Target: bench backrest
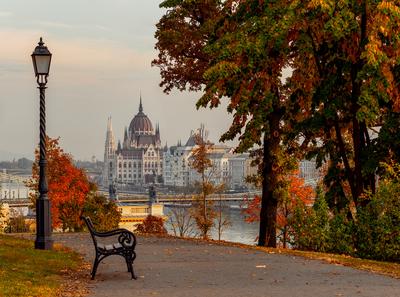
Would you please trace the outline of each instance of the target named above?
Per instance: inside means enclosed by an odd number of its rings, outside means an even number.
[[[91,236],[94,244],[97,249],[97,242],[96,238],[94,234],[96,232],[93,224],[90,218],[91,217],[87,217],[84,216],[80,217],[84,220],[87,226]]]

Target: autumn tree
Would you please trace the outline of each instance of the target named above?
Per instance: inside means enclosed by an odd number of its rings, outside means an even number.
[[[312,187],[304,183],[304,179],[298,176],[298,171],[294,171],[289,174],[287,174],[284,180],[286,185],[283,189],[284,193],[281,193],[277,211],[277,228],[279,232],[277,236],[283,247],[286,248],[289,241],[289,236],[291,223],[290,220],[292,217],[295,209],[299,204],[312,206],[315,194]],[[261,205],[261,197],[257,195],[253,198],[246,197],[242,206],[242,212],[245,216],[245,222],[252,223],[260,220],[259,216]]]
[[[196,198],[195,207],[193,210],[193,214],[198,228],[203,239],[207,239],[210,231],[214,224],[215,212],[212,206],[212,201],[208,201],[207,197],[215,191],[215,187],[212,183],[210,179],[213,173],[213,165],[208,155],[209,155],[212,145],[206,138],[204,126],[194,136],[195,144],[196,144],[191,153],[190,163],[190,167],[194,169],[200,176],[200,181],[199,183],[201,191],[200,195]]]
[[[304,184],[304,179],[298,176],[299,171],[295,171],[287,177],[288,187],[288,191],[283,195],[282,199],[279,203],[277,220],[277,224],[280,231],[280,240],[284,248],[286,248],[289,241],[290,218],[293,216],[293,211],[299,203],[301,203],[307,206],[311,206],[313,204],[315,196],[312,186]]]
[[[215,225],[218,236],[218,240],[220,241],[223,233],[226,229],[232,225],[229,215],[224,214],[223,210],[226,206],[223,201],[222,197],[222,193],[225,188],[225,184],[223,184],[216,187],[215,192],[218,196],[217,204],[215,208],[216,214],[216,221]]]
[[[277,13],[285,13],[285,3],[270,5],[266,3],[260,5],[260,1],[225,1],[223,5],[218,1],[185,1],[164,1],[162,6],[170,9],[159,24],[156,36],[158,40],[156,47],[163,54],[168,55],[170,60],[177,61],[183,57],[182,53],[173,51],[172,48],[179,48],[184,45],[177,39],[178,45],[170,46],[162,41],[166,34],[179,34],[174,26],[164,26],[163,19],[171,18],[173,23],[189,25],[193,23],[201,25],[192,29],[196,35],[201,33],[202,38],[197,47],[204,53],[208,54],[208,60],[204,67],[194,72],[203,76],[200,83],[204,85],[204,93],[197,103],[197,107],[218,107],[222,98],[229,98],[228,112],[233,113],[234,119],[229,131],[221,137],[221,141],[233,139],[238,136],[240,143],[236,151],[242,152],[256,145],[263,146],[261,167],[263,179],[262,188],[262,204],[260,216],[260,228],[259,245],[276,246],[276,221],[279,190],[281,186],[281,176],[286,164],[283,151],[280,145],[282,138],[281,124],[285,111],[283,103],[284,93],[282,89],[281,76],[282,69],[286,66],[287,47],[286,24],[275,17]],[[163,80],[162,84],[168,84],[173,87],[183,79],[189,86],[193,82],[186,77],[176,78],[172,73],[187,64],[169,64],[170,68],[164,68],[167,64],[159,60]],[[199,23],[191,12],[200,12],[205,3],[215,5],[217,13]],[[191,39],[192,34],[188,34],[185,40]],[[163,75],[166,69],[170,76]],[[267,6],[274,9],[268,11]],[[186,85],[179,89],[185,89]]]
[[[288,86],[292,103],[305,101],[310,103],[305,111],[308,115],[304,120],[293,125],[298,129],[295,133],[308,140],[309,157],[315,157],[320,166],[323,162],[329,162],[329,169],[325,178],[325,182],[329,189],[327,196],[330,207],[339,211],[344,208],[355,206],[351,214],[356,216],[356,209],[365,207],[369,202],[365,193],[369,191],[375,192],[376,174],[379,169],[379,162],[387,159],[392,151],[398,159],[398,131],[395,127],[399,122],[400,101],[398,80],[399,76],[400,46],[398,36],[400,32],[400,7],[398,1],[326,1],[309,1],[293,2],[293,9],[302,21],[298,22],[291,40],[292,53],[290,66],[293,70]],[[347,187],[350,193],[345,195]]]
[[[193,91],[201,90],[204,86],[205,81],[203,74],[210,64],[212,53],[208,53],[203,50],[205,45],[212,36],[215,22],[219,17],[221,8],[221,0],[201,0],[196,2],[184,0],[166,0],[161,2],[160,7],[168,9],[166,14],[160,19],[156,26],[157,28],[155,35],[157,42],[155,47],[159,52],[158,57],[152,61],[152,65],[160,68],[160,72],[162,79],[160,85],[167,94],[174,88],[182,91],[187,89]]]
[[[86,197],[90,190],[90,185],[86,175],[83,170],[74,166],[71,156],[64,152],[59,145],[59,139],[54,139],[47,137],[46,144],[47,162],[48,191],[48,195],[51,202],[51,208],[52,224],[53,228],[62,227],[63,230],[71,230],[80,229],[82,225],[80,218]],[[32,167],[32,178],[27,182],[27,186],[35,192],[29,196],[34,205],[38,196],[39,168],[39,152],[36,148],[35,155],[35,161]]]
[[[185,237],[193,235],[195,230],[196,224],[192,211],[187,206],[186,194],[184,194],[181,201],[176,202],[174,207],[170,208],[168,215],[168,220],[173,232],[175,236]]]
[[[242,151],[259,144],[264,150],[262,155],[263,187],[259,244],[274,246],[277,208],[283,172],[287,171],[285,157],[289,154],[300,154],[308,151],[307,158],[316,158],[318,165],[328,162],[329,166],[325,182],[329,189],[327,199],[331,208],[356,207],[365,207],[369,201],[364,194],[368,191],[374,192],[379,161],[385,160],[390,152],[399,158],[399,143],[396,137],[399,120],[399,53],[400,7],[398,1],[368,1],[364,0],[340,1],[316,0],[300,1],[198,1],[163,1],[162,6],[168,9],[165,16],[170,22],[167,27],[161,22],[156,34],[158,41],[156,48],[172,61],[178,62],[168,64],[160,60],[158,64],[164,72],[162,84],[167,84],[172,88],[182,81],[178,89],[189,88],[192,82],[189,76],[175,75],[175,70],[190,69],[202,78],[194,85],[205,92],[196,106],[218,107],[222,99],[229,99],[228,112],[233,113],[234,120],[229,130],[221,139],[226,140],[239,136],[240,143],[237,150]],[[197,69],[195,63],[186,64],[180,62],[184,52],[175,51],[194,36],[203,38],[196,45],[209,61]],[[185,41],[176,40],[174,45],[162,42],[166,34],[179,34],[172,24],[190,27],[194,33],[185,35]],[[199,22],[196,18],[204,7],[204,3],[214,5],[217,13]],[[344,188],[349,188],[351,195],[346,195]],[[285,72],[288,78],[285,82],[282,76]]]

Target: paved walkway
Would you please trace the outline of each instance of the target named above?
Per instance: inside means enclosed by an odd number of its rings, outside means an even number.
[[[252,296],[263,297],[285,296],[290,297],[304,296],[311,297],[347,296],[374,297],[400,297],[400,280],[350,268],[286,255],[268,254],[260,251],[170,238],[139,237],[137,249],[138,256],[134,264],[137,280],[131,280],[123,259],[115,256],[106,259],[99,266],[95,281],[91,281],[91,296],[118,297],[133,296],[137,297],[148,296],[206,297],[210,296],[227,297],[248,297]],[[70,247],[85,255],[86,260],[93,262],[93,246],[89,234],[54,234],[55,241]]]

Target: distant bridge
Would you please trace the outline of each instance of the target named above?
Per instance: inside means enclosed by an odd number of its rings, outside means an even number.
[[[217,201],[221,200],[224,201],[239,202],[244,200],[247,198],[252,199],[256,195],[261,195],[257,192],[245,193],[225,193],[220,195],[216,194],[211,195],[207,197],[207,200],[212,201]],[[198,195],[194,194],[189,195],[177,194],[160,194],[156,196],[159,203],[185,202],[195,201]],[[148,195],[144,194],[136,194],[122,193],[118,193],[118,201],[120,202],[147,203],[149,200]],[[101,194],[108,196],[108,193],[102,192]]]
[[[32,204],[30,200],[27,198],[21,198],[19,199],[0,199],[0,203],[4,203],[9,204],[10,207],[27,207],[31,205]]]
[[[243,201],[246,197],[252,199],[254,195],[260,193],[236,193],[232,194],[210,195],[206,200],[213,201],[218,201],[221,199],[222,201],[239,202]],[[196,200],[196,195],[183,195],[178,194],[174,195],[159,195],[156,200],[160,203],[192,202]],[[147,195],[133,194],[128,194],[119,195],[118,202],[129,203],[148,203],[149,199]],[[12,207],[26,207],[31,205],[31,201],[28,199],[22,198],[24,199],[1,199],[0,202],[9,204]],[[105,192],[100,192],[100,194],[107,196]]]

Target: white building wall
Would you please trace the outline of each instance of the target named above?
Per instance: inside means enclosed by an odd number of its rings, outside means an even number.
[[[10,181],[12,182],[4,182],[0,183],[0,200],[5,199],[25,199],[29,198],[29,194],[34,192],[33,191],[26,187],[23,183],[14,182]]]
[[[247,186],[245,180],[246,177],[245,172],[246,167],[245,169],[246,158],[248,158],[248,155],[240,155],[229,159],[230,182],[230,184],[229,185],[231,189],[235,189],[240,188]]]
[[[175,147],[175,146],[164,152],[163,159],[163,174],[164,184],[170,186],[177,186],[184,187],[189,185],[189,175],[190,167],[189,158],[191,154],[192,147],[180,146]]]
[[[248,186],[245,181],[246,174],[249,174],[247,169],[249,162],[249,154],[233,154],[230,149],[224,146],[217,146],[210,152],[209,157],[213,166],[206,171],[206,176],[209,181],[216,185],[225,184],[226,189],[232,189],[246,187]],[[201,175],[194,169],[190,167],[190,162],[191,152],[194,147],[178,146],[172,146],[163,155],[163,174],[164,184],[170,186],[183,186],[193,185],[197,182],[201,182]]]

